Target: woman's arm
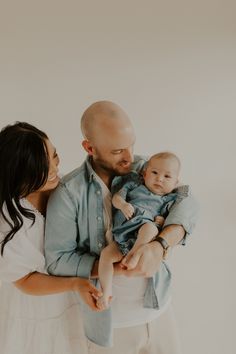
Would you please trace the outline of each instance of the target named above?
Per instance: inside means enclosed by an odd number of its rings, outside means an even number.
[[[53,276],[36,272],[29,274],[13,283],[18,289],[25,293],[29,295],[47,295],[66,292],[67,291],[74,291],[79,292],[81,297],[86,304],[93,310],[98,311],[96,304],[94,300],[101,296],[101,292],[88,280],[83,278],[77,277],[67,277]]]

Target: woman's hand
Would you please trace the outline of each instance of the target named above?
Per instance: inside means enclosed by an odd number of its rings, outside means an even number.
[[[79,278],[74,278],[73,286],[73,290],[79,292],[80,296],[85,303],[94,311],[101,311],[96,305],[97,299],[102,296],[102,292],[98,289],[88,280],[87,279],[78,277]]]
[[[33,272],[18,280],[14,282],[14,285],[21,291],[27,294],[39,296],[40,295],[48,295],[66,292],[69,291],[74,291],[79,292],[82,299],[91,309],[95,311],[99,311],[96,305],[97,300],[102,294],[100,290],[99,290],[87,279],[79,277],[72,277],[54,276],[37,272]]]

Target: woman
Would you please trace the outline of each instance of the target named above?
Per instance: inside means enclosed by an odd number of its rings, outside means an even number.
[[[74,277],[59,277],[49,276],[45,270],[45,262],[43,253],[44,243],[44,226],[47,201],[51,191],[59,184],[58,170],[59,158],[55,149],[46,134],[29,124],[18,122],[16,124],[7,126],[0,132],[0,240],[1,244],[0,267],[0,350],[2,354],[72,354],[85,353],[80,346],[79,330],[77,320],[79,316],[78,302],[79,298],[86,302],[93,310],[97,310],[94,299],[100,296],[99,292],[88,280]]]

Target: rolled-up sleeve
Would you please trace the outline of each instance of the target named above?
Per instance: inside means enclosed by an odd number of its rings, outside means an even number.
[[[173,205],[171,208],[167,217],[165,220],[164,227],[171,225],[182,225],[185,231],[185,236],[181,242],[184,246],[186,239],[186,237],[192,233],[198,219],[199,213],[199,204],[195,197],[190,193],[187,197],[182,199],[181,201],[177,200]]]
[[[86,245],[81,242],[77,221],[77,215],[78,205],[75,204],[66,188],[62,185],[60,185],[51,196],[48,203],[45,236],[45,252],[47,271],[51,274],[63,276],[80,276],[85,278],[89,278],[96,257],[88,252]],[[81,247],[77,247],[79,243]]]

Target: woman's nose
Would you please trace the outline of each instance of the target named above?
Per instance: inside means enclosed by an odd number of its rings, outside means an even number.
[[[59,170],[58,166],[59,164],[59,158],[58,160],[52,163],[50,167],[50,172],[48,173],[53,174],[57,174]]]

